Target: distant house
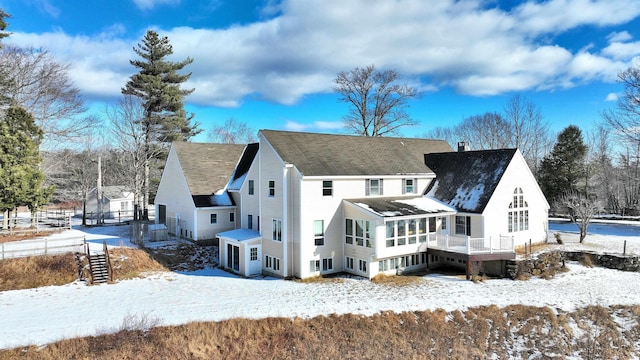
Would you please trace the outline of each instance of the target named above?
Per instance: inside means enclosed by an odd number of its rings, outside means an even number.
[[[219,238],[220,266],[245,276],[259,274],[304,278],[341,272],[347,272],[371,278],[381,273],[389,274],[445,266],[456,266],[471,271],[471,264],[482,264],[484,271],[500,273],[506,261],[515,257],[514,247],[530,241],[537,242],[546,240],[548,204],[518,149],[467,151],[463,145],[455,152],[445,141],[409,138],[369,137],[261,130],[258,142],[229,151],[231,145],[201,145],[200,156],[210,156],[219,160],[199,167],[199,172],[209,172],[208,193],[229,197],[228,202],[207,207],[209,216],[226,219],[231,211],[235,221],[211,230],[206,222],[193,222],[198,239]],[[175,165],[183,146],[190,146],[182,143],[173,145],[160,187],[171,190],[171,196],[159,189],[156,199],[156,214],[190,201],[194,194],[183,190],[193,170]],[[223,180],[214,185],[214,179]]]
[[[125,186],[103,186],[101,190],[102,202],[102,208],[103,218],[116,218],[119,216],[132,216],[133,211],[134,191]],[[97,217],[98,212],[100,211],[98,205],[98,192],[97,187],[89,191],[86,206],[86,212],[88,217]]]

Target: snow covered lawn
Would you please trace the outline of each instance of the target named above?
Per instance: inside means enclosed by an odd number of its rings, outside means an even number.
[[[88,286],[81,282],[64,285],[25,290],[0,292],[0,348],[10,348],[33,344],[46,344],[63,338],[78,337],[117,331],[124,319],[132,316],[145,317],[162,325],[175,325],[198,321],[215,321],[232,318],[297,317],[307,318],[321,315],[350,313],[368,315],[387,310],[398,312],[443,308],[448,311],[492,304],[502,307],[512,304],[544,306],[566,311],[589,305],[623,305],[640,304],[640,294],[637,290],[640,279],[640,273],[631,273],[599,268],[588,268],[575,263],[568,263],[569,271],[549,280],[534,278],[528,281],[496,280],[474,283],[459,277],[431,274],[412,284],[402,287],[376,284],[364,279],[348,277],[335,282],[305,283],[270,278],[258,279],[242,279],[216,269],[210,269],[188,273],[155,273],[146,278],[123,281],[110,285]],[[115,235],[95,233],[88,235],[88,240],[100,246],[104,237],[113,246],[128,245],[125,228],[119,226]],[[605,250],[609,241],[620,242],[619,237],[589,236],[587,242]],[[639,236],[626,239],[634,244],[630,247],[638,253],[640,242]],[[75,235],[80,230],[70,230]],[[571,236],[567,234],[565,240],[569,241]]]

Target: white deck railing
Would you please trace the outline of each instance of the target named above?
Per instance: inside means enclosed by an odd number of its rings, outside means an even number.
[[[472,238],[468,236],[443,235],[431,233],[428,238],[428,248],[444,250],[458,253],[471,254],[486,254],[510,252],[514,252],[514,239],[510,236],[500,236],[496,238],[491,237],[487,238]]]

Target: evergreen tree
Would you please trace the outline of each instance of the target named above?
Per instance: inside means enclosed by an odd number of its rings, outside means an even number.
[[[139,119],[143,135],[144,172],[143,179],[143,191],[142,198],[146,219],[146,206],[149,202],[149,179],[150,175],[149,164],[152,159],[161,157],[167,149],[169,144],[174,141],[185,141],[201,131],[197,129],[198,123],[192,123],[193,114],[187,114],[184,109],[183,98],[192,93],[195,89],[181,89],[180,85],[188,80],[191,74],[182,75],[177,72],[194,61],[190,58],[177,62],[168,61],[166,58],[174,52],[167,37],[161,37],[154,31],[148,30],[142,42],[133,50],[142,60],[130,60],[131,65],[139,69],[139,73],[133,74],[122,90],[122,94],[135,96],[141,100],[143,111],[142,118]]]
[[[581,130],[576,125],[571,125],[566,128],[558,135],[557,140],[550,154],[543,158],[540,168],[540,186],[548,200],[552,202],[560,197],[562,194],[570,192],[578,192],[579,181],[584,178],[584,162],[587,151],[587,147],[584,142]]]
[[[0,120],[0,211],[5,214],[3,228],[7,228],[8,211],[12,210],[19,206],[24,205],[28,206],[33,213],[39,206],[48,201],[53,191],[53,187],[43,187],[44,175],[39,166],[42,160],[39,153],[39,146],[43,136],[43,132],[36,124],[32,115],[20,107],[10,107]]]
[[[6,67],[2,65],[0,68],[0,107],[9,100],[6,93],[7,89],[10,84],[8,75]],[[0,48],[2,48],[1,40],[9,35],[9,33],[3,31],[7,28],[7,24],[4,19],[10,16],[0,7]]]

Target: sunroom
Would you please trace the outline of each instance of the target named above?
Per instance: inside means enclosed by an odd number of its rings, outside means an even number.
[[[472,237],[471,227],[479,228],[483,225],[481,214],[458,214],[456,209],[428,196],[416,197],[386,198],[370,198],[345,200],[345,253],[347,262],[354,261],[358,263],[360,258],[368,258],[368,267],[366,275],[371,278],[380,273],[390,274],[436,268],[440,266],[452,266],[466,269],[468,276],[471,261],[483,261],[506,260],[516,257],[513,248],[513,239],[509,237],[492,238]],[[351,260],[350,256],[357,256],[356,260]]]
[[[359,264],[355,272],[372,278],[379,273],[396,273],[402,271],[417,270],[427,267],[427,252],[429,239],[434,239],[438,233],[446,229],[450,217],[455,214],[455,209],[432,198],[412,196],[414,197],[373,198],[352,199],[344,201],[345,230],[345,245],[344,250],[347,264],[353,262]],[[366,263],[366,274],[360,265],[364,259]],[[351,270],[347,265],[347,270]]]

